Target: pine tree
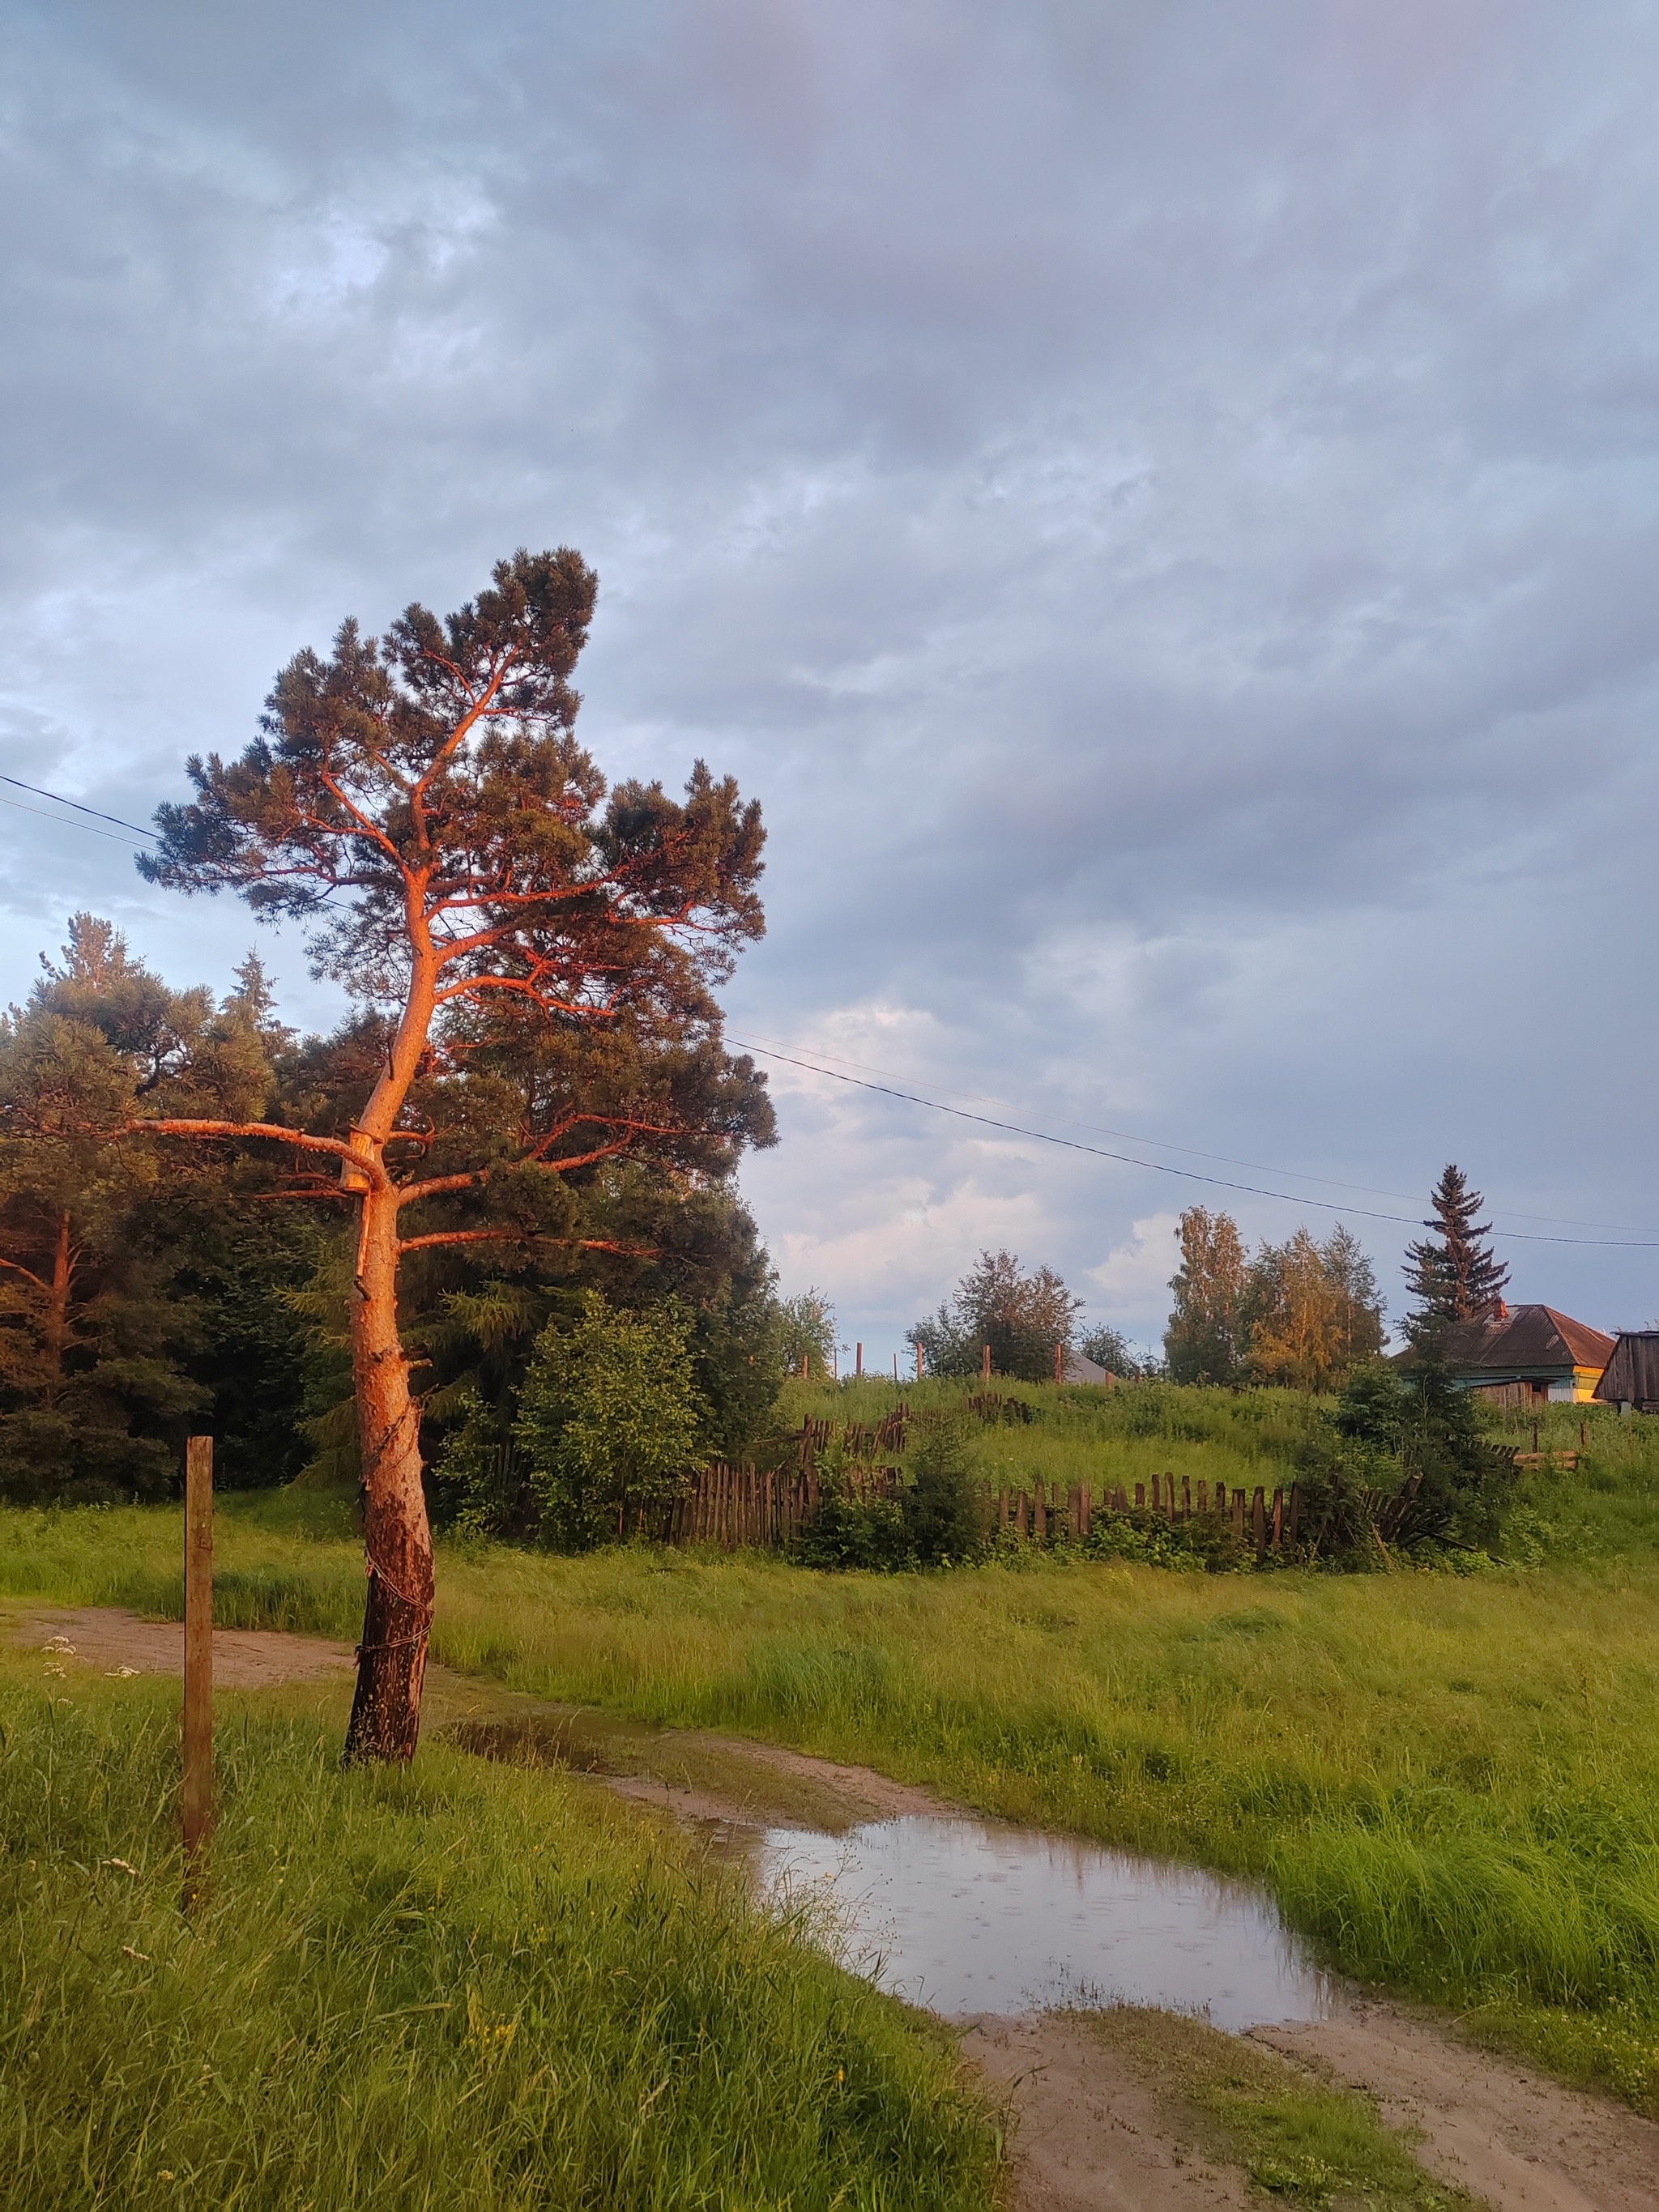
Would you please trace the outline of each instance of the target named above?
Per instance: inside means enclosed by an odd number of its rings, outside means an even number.
[[[1462,1170],[1449,1163],[1431,1195],[1434,1217],[1424,1221],[1431,1236],[1408,1246],[1406,1280],[1419,1305],[1407,1324],[1414,1337],[1439,1331],[1447,1325],[1492,1320],[1500,1315],[1510,1270],[1495,1258],[1487,1242],[1491,1225],[1476,1220],[1485,1201],[1480,1193],[1470,1189]]]
[[[164,1171],[152,1157],[112,1141],[110,1133],[137,1109],[257,1111],[270,1078],[263,1045],[236,994],[216,1008],[207,989],[174,992],[137,958],[109,921],[77,913],[59,965],[47,960],[26,1006],[0,1018],[0,1492],[29,1499],[103,1500],[164,1493],[171,1480],[185,1419],[209,1404],[211,1355],[223,1314],[211,1283],[191,1279],[189,1245],[223,1193],[219,1164],[198,1161],[185,1175]]]
[[[347,1758],[408,1760],[415,1751],[434,1584],[410,1362],[398,1320],[400,1270],[415,1253],[580,1239],[568,1177],[637,1150],[667,1160],[687,1182],[727,1175],[744,1144],[771,1136],[763,1085],[748,1061],[726,1055],[712,986],[729,975],[736,950],[762,934],[760,811],[697,762],[679,804],[654,783],[607,786],[573,734],[579,699],[569,682],[592,620],[598,580],[576,552],[564,549],[499,562],[489,588],[445,620],[412,605],[380,641],[344,623],[328,660],[303,651],[277,677],[257,738],[237,760],[191,760],[195,801],[158,810],[161,851],[138,860],[148,879],[191,891],[238,890],[258,912],[310,921],[314,958],[367,1007],[319,1075],[318,1112],[282,1121],[160,1113],[130,1125],[158,1135],[274,1147],[294,1160],[293,1191],[349,1208],[357,1231],[349,1316],[370,1574]]]

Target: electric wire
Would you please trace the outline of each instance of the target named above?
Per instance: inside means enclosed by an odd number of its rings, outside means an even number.
[[[1416,1227],[1425,1225],[1418,1217],[1389,1213],[1266,1188],[1106,1149],[941,1103],[894,1086],[878,1084],[733,1036],[732,1043],[837,1081],[1009,1134],[1212,1187],[1341,1214]],[[1659,1249],[1659,1242],[1550,1236],[1536,1232],[1492,1229],[1491,1234],[1510,1240],[1606,1249]]]
[[[1415,1227],[1425,1225],[1417,1216],[1395,1214],[1267,1188],[1160,1162],[1137,1158],[948,1104],[888,1085],[879,1084],[787,1053],[757,1040],[745,1041],[733,1036],[731,1041],[741,1049],[759,1052],[762,1055],[848,1085],[1009,1134],[1212,1187],[1317,1209]],[[1623,1238],[1605,1239],[1551,1236],[1535,1232],[1493,1228],[1491,1234],[1511,1240],[1605,1249],[1659,1249],[1659,1240],[1650,1242]],[[0,781],[137,834],[150,842],[159,842],[155,833],[118,817],[2,773]],[[1374,1187],[1347,1184],[1335,1179],[1303,1175],[1297,1170],[1278,1170],[1297,1179],[1325,1183],[1326,1187],[1404,1199],[1407,1194],[1378,1190]],[[1150,1139],[1123,1139],[1222,1163],[1251,1166],[1256,1164]],[[0,802],[42,819],[64,823],[64,818],[0,794]],[[64,823],[143,850],[130,839],[94,828],[90,823]],[[1077,1121],[1073,1126],[1094,1129],[1097,1126]],[[1121,1135],[1118,1132],[1100,1130],[1097,1133]],[[1521,1214],[1520,1218],[1552,1218]]]
[[[147,850],[134,839],[118,836],[115,832],[97,829],[91,823],[67,820],[64,817],[48,813],[46,810],[33,807],[0,793],[0,803],[44,819],[104,837],[111,842],[118,842],[132,849]]]

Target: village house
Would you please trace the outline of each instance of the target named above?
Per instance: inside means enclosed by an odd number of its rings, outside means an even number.
[[[1501,1306],[1498,1316],[1489,1321],[1454,1324],[1446,1330],[1443,1355],[1455,1383],[1498,1406],[1519,1407],[1544,1402],[1587,1402],[1595,1396],[1614,1351],[1614,1339],[1605,1333],[1540,1304]],[[1401,1354],[1401,1364],[1410,1365],[1413,1354]]]

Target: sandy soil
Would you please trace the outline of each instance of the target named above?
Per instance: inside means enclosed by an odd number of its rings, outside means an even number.
[[[1559,2087],[1518,2064],[1483,2053],[1449,2038],[1432,2019],[1404,2008],[1354,2002],[1344,2017],[1320,2023],[1255,2029],[1252,2037],[1294,2058],[1323,2063],[1339,2081],[1369,2092],[1390,2124],[1419,2130],[1425,2140],[1418,2155],[1438,2178],[1460,2184],[1504,2212],[1659,2212],[1659,2124],[1625,2107]]]
[[[0,1616],[0,1631],[11,1643],[40,1650],[44,1665],[61,1664],[67,1674],[92,1668],[109,1675],[121,1673],[184,1674],[183,1623],[150,1622],[119,1609],[101,1607],[52,1608]],[[352,1648],[323,1640],[278,1632],[216,1630],[213,1638],[215,1684],[228,1688],[256,1688],[351,1674],[355,1663]]]
[[[1200,2208],[1244,2208],[1256,2202],[1240,2168],[1214,2163],[1172,2130],[1161,2102],[1118,2054],[1103,2046],[1083,2021],[1061,2014],[1017,2020],[986,2016],[964,2040],[963,2051],[1012,2100],[1018,2212],[1200,2212]]]
[[[1659,2212],[1659,2124],[1463,2045],[1425,2013],[1354,1999],[1331,2021],[1254,2028],[1254,2039],[1371,2095],[1390,2124],[1421,2133],[1424,2164],[1504,2212]],[[1077,2015],[975,2022],[963,2051],[1009,2098],[1017,2128],[1019,2212],[1175,2212],[1175,2208],[1243,2207],[1251,2201],[1244,2176],[1187,2142],[1152,2089]],[[862,1821],[950,1809],[930,1793],[873,1772],[767,1745],[692,1731],[668,1731],[515,1698],[434,1670],[435,1715],[475,1716],[471,1726],[516,1714],[515,1727],[549,1730],[549,1753],[640,1803],[683,1817],[740,1826],[813,1826],[840,1831]],[[12,1607],[0,1614],[0,1633],[70,1680],[77,1671],[183,1674],[183,1626],[146,1621],[115,1608]],[[215,1682],[238,1690],[349,1677],[354,1653],[345,1645],[277,1632],[215,1631]]]
[[[831,1832],[908,1814],[935,1814],[953,1809],[926,1788],[900,1784],[870,1769],[817,1759],[781,1747],[689,1731],[675,1731],[662,1739],[661,1765],[684,1759],[688,1765],[716,1759],[726,1771],[723,1789],[647,1774],[607,1778],[615,1790],[638,1802],[651,1803],[684,1818],[769,1826],[827,1828]]]

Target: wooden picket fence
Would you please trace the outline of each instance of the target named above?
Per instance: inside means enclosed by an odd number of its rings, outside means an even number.
[[[817,1518],[823,1492],[823,1459],[838,1446],[836,1486],[862,1503],[900,1495],[902,1472],[878,1455],[902,1450],[909,1412],[901,1404],[878,1427],[808,1420],[786,1440],[782,1463],[769,1468],[714,1463],[694,1477],[683,1494],[641,1518],[641,1531],[672,1544],[775,1548],[787,1546]],[[1063,1498],[1037,1477],[1029,1490],[1005,1488],[984,1493],[987,1523],[1005,1535],[1042,1545],[1086,1540],[1097,1516],[1116,1514],[1159,1516],[1176,1522],[1211,1516],[1260,1558],[1297,1543],[1304,1530],[1302,1487],[1249,1490],[1177,1479],[1172,1473],[1096,1497],[1090,1487],[1074,1485]],[[1376,1515],[1389,1519],[1405,1501],[1366,1498]],[[995,1419],[1001,1404],[983,1414]]]
[[[1170,1473],[1133,1486],[1133,1495],[1123,1485],[1107,1491],[1097,1504],[1090,1486],[1072,1486],[1062,1498],[1057,1484],[1049,1496],[1041,1478],[1035,1479],[1030,1491],[1002,1489],[996,1493],[995,1516],[998,1530],[1036,1543],[1086,1540],[1097,1516],[1133,1514],[1181,1522],[1205,1516],[1231,1532],[1236,1542],[1252,1545],[1258,1559],[1298,1542],[1304,1516],[1302,1485],[1272,1489],[1198,1483]]]

